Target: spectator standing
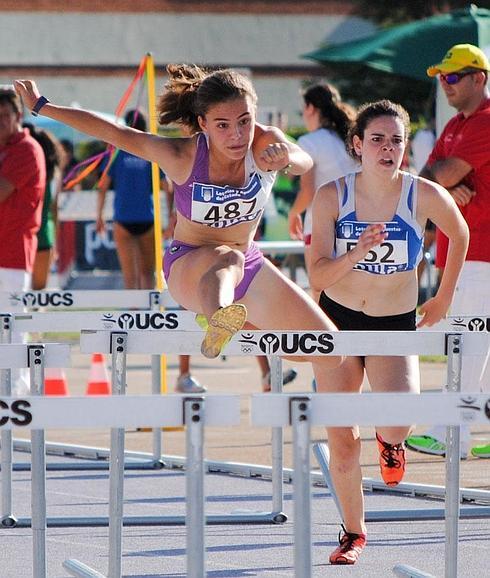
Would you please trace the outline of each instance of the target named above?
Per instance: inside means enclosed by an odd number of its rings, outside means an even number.
[[[429,76],[438,76],[449,104],[458,110],[458,114],[449,121],[438,140],[421,175],[441,184],[448,189],[459,207],[468,225],[470,233],[470,244],[451,308],[451,315],[490,315],[490,101],[487,83],[490,67],[487,57],[479,48],[470,44],[458,44],[449,49],[441,63],[431,67],[427,71]],[[463,392],[490,391],[490,367],[487,356],[463,356],[461,383]],[[446,428],[438,427],[430,430],[424,435],[408,437],[407,444],[409,448],[425,453],[436,455],[446,455]],[[436,267],[446,267],[447,239],[437,230]],[[461,429],[461,456],[466,457],[471,443],[469,426],[463,425]],[[471,453],[478,457],[490,457],[490,443],[472,447]]]
[[[41,290],[46,288],[51,264],[53,258],[57,225],[57,196],[62,186],[62,166],[64,162],[64,152],[61,144],[51,132],[38,128],[29,123],[24,123],[23,127],[28,128],[31,135],[41,146],[44,152],[46,168],[46,187],[44,192],[41,225],[37,234],[38,244],[32,276],[32,289]]]
[[[350,124],[355,117],[355,110],[346,103],[342,102],[339,92],[333,85],[326,83],[311,86],[303,92],[303,119],[308,133],[298,138],[298,145],[310,155],[315,165],[306,173],[300,176],[300,187],[298,193],[289,213],[289,231],[292,239],[303,239],[305,246],[305,262],[308,274],[310,270],[310,252],[312,225],[311,207],[315,193],[321,185],[335,180],[344,175],[358,170],[360,164],[348,154],[346,147],[346,140]],[[301,217],[305,211],[304,224]],[[317,301],[319,296],[315,294],[313,298]]]
[[[21,129],[22,106],[20,99],[12,88],[0,88],[0,268],[0,291],[25,291],[31,288],[31,279],[37,247],[37,233],[41,223],[42,201],[46,183],[46,175],[44,155],[41,147],[30,135],[28,129]],[[16,396],[28,393],[29,386],[25,375],[18,372],[12,372],[13,392]],[[22,340],[20,334],[16,334],[12,337],[14,342]]]

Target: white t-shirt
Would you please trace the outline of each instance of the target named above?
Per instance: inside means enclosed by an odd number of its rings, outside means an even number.
[[[411,143],[411,153],[413,166],[417,174],[419,174],[425,165],[432,150],[435,144],[436,140],[434,132],[428,129],[419,129],[414,136]]]
[[[310,155],[314,162],[314,177],[315,192],[322,185],[328,182],[333,181],[347,174],[358,171],[360,166],[347,152],[345,145],[341,138],[333,130],[322,128],[316,130],[302,136],[298,140],[298,145]],[[303,227],[303,231],[304,235],[311,235],[312,227],[311,204],[306,211],[305,219]]]

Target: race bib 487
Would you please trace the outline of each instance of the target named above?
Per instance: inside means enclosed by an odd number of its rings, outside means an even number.
[[[194,183],[192,193],[192,200],[191,217],[192,221],[219,228],[227,227],[241,222],[254,220],[259,217],[267,200],[267,195],[262,186],[259,176],[255,173],[245,188],[238,188],[224,187],[208,184]]]

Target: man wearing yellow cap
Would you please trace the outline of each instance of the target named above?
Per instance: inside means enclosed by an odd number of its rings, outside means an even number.
[[[470,242],[466,259],[451,308],[451,315],[473,315],[477,317],[490,317],[490,100],[487,86],[489,62],[482,50],[470,44],[458,44],[449,49],[441,63],[427,68],[428,75],[438,77],[449,104],[459,111],[446,125],[420,175],[439,183],[450,191],[467,222],[470,232]],[[487,356],[463,357],[461,381],[463,391],[490,391],[490,362]],[[420,436],[410,436],[407,440],[407,446],[412,449],[435,455],[446,455],[445,428],[437,427]],[[444,267],[447,249],[447,238],[437,231],[436,267]],[[461,456],[466,457],[470,447],[470,433],[468,425],[461,428]],[[490,443],[472,447],[471,454],[477,457],[490,457]]]

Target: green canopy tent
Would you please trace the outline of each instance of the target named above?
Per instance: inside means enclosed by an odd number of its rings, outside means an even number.
[[[340,44],[323,46],[302,56],[324,64],[359,64],[379,71],[427,81],[431,80],[426,74],[427,67],[440,61],[448,48],[457,43],[470,43],[483,48],[490,46],[490,10],[484,9],[472,5],[467,8],[384,29],[370,36],[361,39]]]

